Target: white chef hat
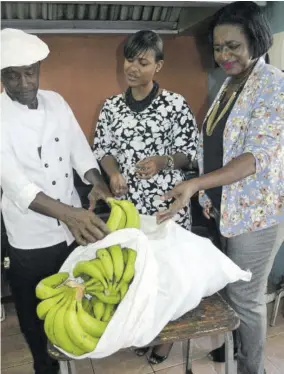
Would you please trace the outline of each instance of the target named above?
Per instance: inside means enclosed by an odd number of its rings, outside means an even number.
[[[49,53],[49,49],[46,43],[45,43],[36,36],[17,29],[6,28],[1,31],[1,59],[0,66],[1,70],[8,67],[15,66],[28,66],[33,64],[46,58]]]

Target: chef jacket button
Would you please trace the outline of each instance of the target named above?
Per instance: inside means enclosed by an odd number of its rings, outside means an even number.
[[[59,161],[62,161],[63,160],[62,157],[59,157]]]
[[[52,185],[56,185],[56,181],[52,181]]]
[[[66,179],[69,175],[67,172],[65,175]]]
[[[48,163],[46,163],[44,164],[45,168],[48,168],[49,167]]]
[[[55,141],[58,142],[59,140],[58,136],[57,138],[56,136]]]

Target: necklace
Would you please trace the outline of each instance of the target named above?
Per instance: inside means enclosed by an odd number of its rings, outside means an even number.
[[[239,85],[235,91],[232,94],[223,109],[220,113],[216,120],[215,118],[218,112],[220,105],[220,104],[224,98],[228,87],[224,89],[221,95],[221,96],[214,106],[208,118],[206,128],[206,132],[207,136],[211,136],[214,130],[219,122],[223,117],[229,109],[234,101],[238,93],[243,87],[245,85],[246,79],[244,79]]]
[[[143,99],[141,100],[135,100],[132,94],[131,88],[130,87],[126,90],[125,97],[125,101],[127,105],[132,111],[136,112],[140,112],[146,109],[152,102],[156,97],[159,91],[159,85],[158,83],[154,81],[153,83],[153,87],[149,94]]]
[[[233,93],[227,103],[223,109],[220,113],[216,120],[215,119],[216,116],[220,106],[221,101],[222,101],[225,94],[226,90],[224,90],[221,98],[217,101],[212,110],[209,116],[207,121],[206,132],[207,136],[211,136],[218,123],[222,118],[230,107],[236,96],[237,92],[238,91],[233,92]]]

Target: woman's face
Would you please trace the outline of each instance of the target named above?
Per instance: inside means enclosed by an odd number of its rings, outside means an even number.
[[[220,67],[224,70],[227,75],[232,76],[236,76],[244,72],[251,65],[252,61],[251,54],[248,41],[245,35],[240,26],[236,25],[229,25],[224,24],[215,27],[213,34],[213,44],[214,56],[215,60]]]
[[[134,87],[146,85],[153,80],[155,73],[160,71],[163,65],[163,61],[155,62],[155,53],[152,49],[147,51],[143,52],[138,55],[133,59],[125,59],[124,64],[124,72],[127,84],[131,87]]]

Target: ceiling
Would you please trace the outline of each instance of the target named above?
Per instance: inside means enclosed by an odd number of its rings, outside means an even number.
[[[121,1],[115,2],[91,2],[84,1],[70,2],[72,1],[32,2],[1,1],[1,28],[9,27],[22,29],[28,32],[43,33],[111,33],[122,34],[135,32],[142,29],[150,29],[158,32],[162,34],[180,34],[189,31],[201,22],[207,19],[218,9],[225,4],[225,1],[186,1],[182,2],[178,1],[158,2],[151,1],[145,2],[138,1],[134,2]],[[258,2],[259,4],[263,5],[267,2]]]

